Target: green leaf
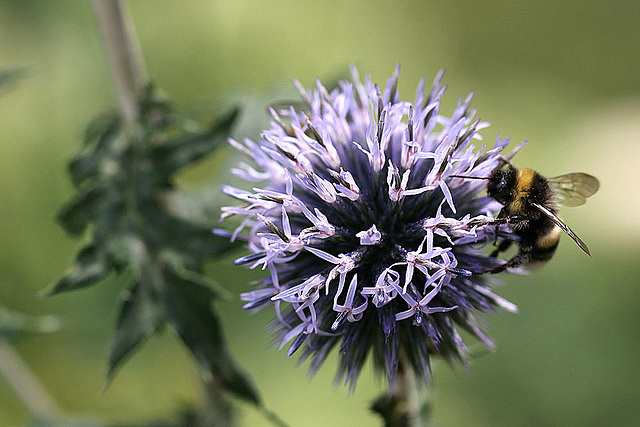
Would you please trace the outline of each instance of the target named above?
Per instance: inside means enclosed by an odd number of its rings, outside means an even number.
[[[212,300],[229,299],[231,298],[231,294],[225,289],[219,286],[218,283],[208,277],[193,271],[193,270],[182,267],[178,264],[171,265],[170,262],[166,263],[171,266],[171,275],[177,276],[181,282],[190,282],[196,287],[205,288],[210,295]]]
[[[130,229],[133,220],[130,215],[126,215],[127,206],[125,201],[118,199],[119,194],[113,194],[100,208],[96,217],[92,220],[93,224],[93,240],[96,245],[103,246],[107,246],[110,241]]]
[[[99,212],[108,190],[108,186],[103,183],[94,186],[81,191],[69,202],[60,210],[57,218],[58,222],[62,225],[66,232],[72,235],[78,235],[84,232],[92,219],[94,219],[97,213]]]
[[[108,143],[111,139],[113,137],[117,135],[121,129],[120,127],[122,122],[119,116],[114,112],[108,112],[99,115],[93,119],[85,129],[84,138],[84,142],[88,145],[97,142],[98,148],[102,147]]]
[[[112,343],[107,376],[109,382],[112,379],[117,369],[121,364],[138,346],[155,332],[162,325],[162,317],[161,308],[158,304],[157,296],[151,288],[143,283],[137,283],[123,298],[123,302],[116,328],[116,332]]]
[[[124,225],[117,230],[114,230],[105,242],[104,246],[109,255],[109,258],[113,268],[118,272],[122,271],[128,268],[139,272],[142,268],[142,264],[146,262],[145,258],[146,249],[141,237],[131,231],[131,226]]]
[[[79,253],[74,264],[68,273],[49,290],[44,294],[52,295],[67,291],[76,290],[96,284],[107,276],[110,271],[106,254],[100,249],[93,245],[89,245],[82,249]]]
[[[120,118],[111,114],[103,114],[92,121],[85,131],[85,148],[75,155],[68,165],[68,169],[74,186],[78,187],[87,180],[94,178],[111,178],[121,173],[122,166],[118,160],[127,144],[123,139]]]
[[[225,388],[237,396],[255,404],[259,406],[260,402],[257,390],[248,376],[236,363],[228,351],[220,322],[216,314],[212,309],[211,300],[215,295],[207,286],[173,275],[166,283],[164,302],[166,320],[171,324],[200,365],[214,376],[220,379]]]
[[[141,102],[141,118],[138,124],[130,128],[122,125],[121,119],[112,114],[101,115],[87,127],[84,146],[69,164],[69,171],[77,191],[75,197],[63,207],[57,218],[69,234],[78,235],[91,228],[91,242],[78,255],[73,268],[49,291],[49,295],[94,285],[105,278],[112,271],[120,275],[116,282],[131,287],[122,303],[112,344],[107,376],[110,380],[128,357],[138,349],[146,339],[166,323],[173,327],[203,369],[209,373],[224,390],[259,405],[258,393],[248,375],[238,366],[228,350],[220,323],[211,303],[224,293],[210,284],[204,276],[202,266],[206,258],[220,255],[234,246],[226,239],[212,234],[209,222],[193,223],[176,211],[171,199],[163,196],[168,193],[175,194],[181,192],[173,186],[172,174],[203,158],[225,141],[238,114],[237,109],[231,112],[214,126],[203,127],[173,112],[171,104],[158,97],[153,87],[148,86]],[[199,200],[200,204],[211,210],[210,200]],[[123,272],[136,274],[133,278],[124,278]]]
[[[159,239],[184,252],[202,257],[213,257],[223,254],[235,246],[227,239],[213,234],[210,228],[205,228],[171,216],[161,215],[154,215],[155,210],[148,210],[144,215],[152,226],[152,231]]]
[[[75,156],[68,164],[68,170],[72,179],[72,183],[77,187],[81,185],[86,180],[97,175],[99,171],[100,164],[99,157],[94,154],[96,153],[92,151],[88,153],[82,152]]]
[[[196,133],[187,134],[183,134],[178,137],[166,141],[159,145],[154,147],[150,155],[151,159],[160,171],[168,176],[186,166],[194,163],[210,153],[226,140],[230,133],[233,124],[239,113],[237,108],[229,113],[210,129]]]

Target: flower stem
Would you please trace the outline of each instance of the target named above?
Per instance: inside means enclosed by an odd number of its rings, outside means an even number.
[[[120,0],[92,0],[91,4],[98,24],[106,55],[114,82],[119,105],[124,120],[131,125],[137,122],[139,115],[139,101],[148,79],[140,49],[131,20],[126,8],[122,4]]]
[[[406,358],[401,358],[395,383],[390,388],[388,392],[377,399],[372,405],[372,410],[382,416],[385,427],[425,427],[430,425],[429,417],[431,406],[426,390],[417,384],[414,373]]]
[[[0,338],[0,373],[3,375],[33,416],[43,418],[58,414],[60,411],[55,401],[15,349],[6,341]]]

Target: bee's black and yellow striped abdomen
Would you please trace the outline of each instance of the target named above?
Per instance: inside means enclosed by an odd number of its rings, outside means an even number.
[[[531,253],[531,257],[532,261],[544,262],[550,260],[553,256],[558,246],[562,232],[560,228],[554,225],[552,229],[545,234],[538,236],[536,243]]]

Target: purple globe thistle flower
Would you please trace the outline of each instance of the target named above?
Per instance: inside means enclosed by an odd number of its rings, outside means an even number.
[[[236,260],[236,264],[270,270],[258,289],[242,294],[246,310],[274,306],[279,347],[288,346],[288,356],[301,349],[303,360],[311,358],[310,372],[315,373],[333,347],[339,346],[339,376],[353,387],[368,354],[372,352],[375,366],[384,371],[390,384],[395,380],[400,360],[426,381],[429,377],[431,356],[464,363],[469,350],[458,331],[461,327],[491,349],[494,342],[485,334],[480,313],[504,310],[515,312],[517,307],[492,292],[489,278],[481,274],[499,262],[480,250],[496,238],[493,216],[501,206],[483,194],[486,181],[465,179],[459,176],[487,177],[497,165],[508,140],[499,138],[491,149],[477,148],[478,132],[489,124],[473,118],[475,113],[469,106],[471,96],[460,102],[450,117],[440,115],[440,100],[446,88],[441,85],[442,72],[437,76],[430,92],[425,95],[425,81],[421,80],[413,103],[401,101],[397,89],[399,66],[383,91],[367,77],[362,84],[354,67],[351,82],[343,81],[331,93],[318,82],[314,90],[307,91],[296,82],[309,110],[300,111],[291,106],[280,111],[270,110],[274,120],[260,141],[231,141],[232,145],[249,155],[256,165],[242,164],[232,172],[248,181],[266,183],[249,191],[225,186],[222,191],[246,204],[223,208],[223,219],[234,214],[245,218],[230,237],[246,239],[251,253]],[[515,238],[501,230],[501,238]]]

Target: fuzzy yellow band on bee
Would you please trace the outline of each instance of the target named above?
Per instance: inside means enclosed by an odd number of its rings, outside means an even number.
[[[537,241],[537,245],[540,249],[544,249],[551,248],[557,245],[561,235],[562,231],[559,227],[555,226],[554,228],[544,235],[539,237]]]
[[[534,170],[527,168],[519,169],[516,176],[517,182],[516,190],[514,199],[510,207],[511,213],[517,213],[521,212],[525,207],[524,202],[528,196],[529,191],[531,188],[535,174]]]

